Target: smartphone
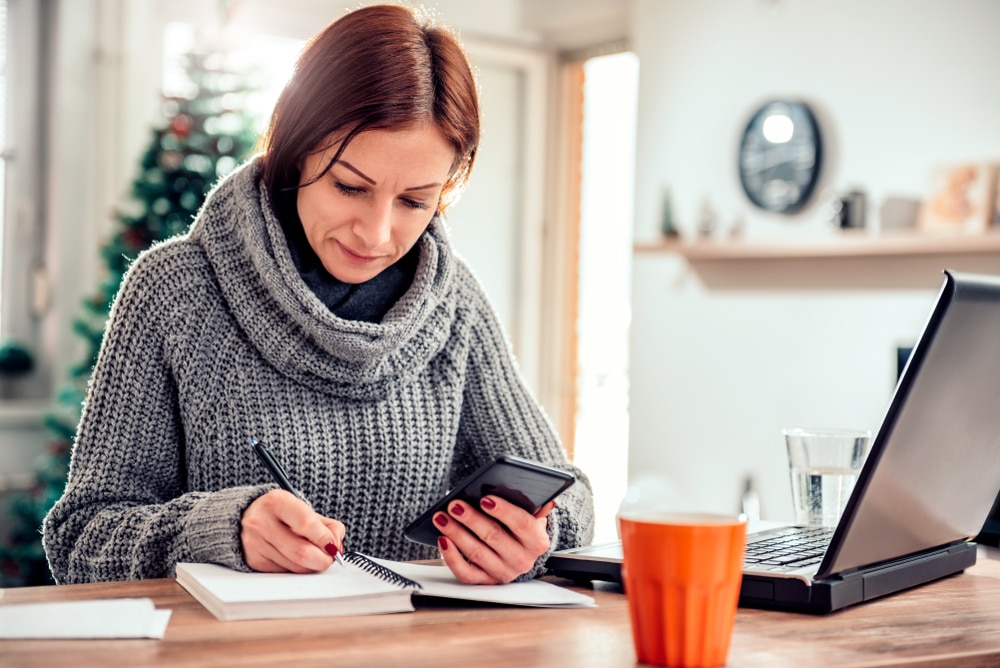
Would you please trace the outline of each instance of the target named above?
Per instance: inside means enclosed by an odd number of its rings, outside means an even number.
[[[527,460],[508,455],[502,455],[466,478],[449,493],[434,504],[406,528],[404,535],[411,541],[432,546],[437,546],[437,538],[441,535],[433,521],[434,513],[444,511],[453,500],[460,499],[479,509],[479,500],[486,495],[497,495],[533,514],[550,501],[555,498],[575,482],[575,478],[572,474]]]

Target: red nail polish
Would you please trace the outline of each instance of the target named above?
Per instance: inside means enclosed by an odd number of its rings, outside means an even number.
[[[324,547],[325,551],[333,557],[336,558],[339,553],[339,550],[335,544],[331,542]]]
[[[448,522],[448,517],[443,514],[439,514],[434,517],[434,522],[442,527],[447,526]]]
[[[484,509],[491,510],[495,508],[496,504],[494,500],[488,497],[484,497],[481,501],[481,505]]]
[[[443,536],[439,536],[437,540],[438,546],[442,552],[448,550],[448,543],[447,539]]]
[[[457,516],[461,516],[464,512],[463,506],[456,504],[451,507],[451,513]]]

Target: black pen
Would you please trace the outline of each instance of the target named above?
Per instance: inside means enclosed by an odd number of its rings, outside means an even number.
[[[275,482],[283,489],[291,493],[308,504],[310,502],[303,496],[301,492],[293,488],[284,470],[268,449],[255,438],[251,438],[250,441],[256,455],[268,470]],[[347,566],[340,552],[335,555],[335,560],[343,566]],[[342,543],[342,547],[346,550],[346,544]]]

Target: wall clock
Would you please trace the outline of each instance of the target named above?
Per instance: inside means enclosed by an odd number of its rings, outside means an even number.
[[[814,116],[808,106],[802,102],[786,100],[775,100],[766,103],[757,110],[747,125],[740,142],[738,163],[740,179],[744,190],[753,204],[767,211],[790,214],[801,208],[808,200],[817,182],[821,165],[822,149],[819,129]]]

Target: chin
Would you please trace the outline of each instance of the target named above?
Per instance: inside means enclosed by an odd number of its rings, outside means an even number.
[[[380,266],[363,268],[353,267],[338,267],[334,268],[326,267],[328,273],[341,282],[348,284],[358,284],[366,282],[372,279],[384,270],[385,266]]]

